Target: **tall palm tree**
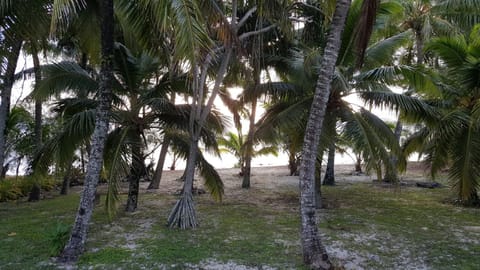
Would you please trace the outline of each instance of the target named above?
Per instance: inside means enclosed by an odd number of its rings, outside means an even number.
[[[332,266],[325,249],[319,237],[315,207],[314,193],[315,165],[320,135],[322,131],[323,120],[330,91],[331,78],[333,77],[341,42],[341,35],[343,31],[351,0],[338,0],[336,6],[329,33],[327,39],[318,79],[309,119],[307,124],[302,152],[302,158],[300,168],[300,195],[301,235],[304,263],[316,269],[330,269]]]
[[[99,100],[99,104],[96,111],[95,122],[95,127],[92,138],[90,157],[85,178],[84,186],[75,221],[68,241],[59,258],[59,261],[68,263],[76,261],[81,253],[82,254],[87,237],[88,227],[92,216],[96,189],[101,171],[104,147],[107,136],[109,121],[108,115],[110,110],[113,76],[114,33],[114,15],[113,0],[105,0],[101,2],[102,23],[101,24],[101,56],[102,62],[100,74],[101,79],[98,91]]]

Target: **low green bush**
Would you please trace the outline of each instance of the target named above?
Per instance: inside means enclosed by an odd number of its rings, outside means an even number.
[[[50,257],[51,256],[58,256],[67,242],[70,234],[71,226],[63,223],[58,222],[52,229],[46,231],[45,235],[49,244]]]
[[[22,176],[24,177],[8,178],[0,181],[0,202],[16,200],[20,198],[28,195],[34,185],[38,184],[43,191],[50,191],[54,189],[59,184],[57,180],[50,176],[40,178],[31,176]]]
[[[21,188],[18,185],[13,179],[5,179],[7,180],[0,181],[0,202],[15,200],[23,196]]]

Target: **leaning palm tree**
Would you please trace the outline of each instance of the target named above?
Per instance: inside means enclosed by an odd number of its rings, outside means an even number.
[[[106,0],[101,3],[102,18],[101,31],[101,40],[102,47],[101,52],[102,64],[100,74],[101,79],[98,91],[99,103],[96,113],[95,120],[95,127],[92,138],[90,157],[85,178],[85,184],[75,221],[69,240],[59,258],[60,262],[72,262],[77,260],[79,256],[83,251],[87,235],[88,227],[92,214],[96,188],[100,175],[103,157],[103,153],[106,137],[108,130],[108,115],[110,108],[111,97],[113,78],[113,60],[114,30],[113,0]]]

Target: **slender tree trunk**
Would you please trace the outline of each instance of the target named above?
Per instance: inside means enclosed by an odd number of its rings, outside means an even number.
[[[40,99],[36,99],[35,102],[35,124],[34,128],[36,148],[38,151],[41,147],[42,143],[42,102]],[[38,55],[38,51],[33,41],[32,42],[32,58],[34,66],[35,80],[35,84],[37,84],[41,81],[42,77],[39,58]]]
[[[4,164],[5,160],[6,140],[7,134],[6,125],[9,115],[10,110],[11,94],[12,89],[14,82],[14,77],[18,59],[22,45],[22,41],[20,39],[19,41],[15,40],[12,45],[11,50],[7,58],[7,65],[5,70],[1,92],[0,117],[0,168],[2,168],[2,172],[0,178],[1,181],[5,176],[3,172]]]
[[[315,163],[318,151],[318,147],[331,86],[333,75],[341,44],[341,35],[343,31],[351,0],[337,0],[335,12],[331,24],[322,60],[311,110],[305,133],[300,170],[300,195],[301,235],[304,263],[313,269],[331,269],[332,265],[319,236],[315,206],[314,190],[315,170]]]
[[[62,185],[60,193],[60,195],[67,195],[69,191],[70,185],[71,174],[72,164],[73,161],[70,161],[68,166],[65,172],[65,174],[63,178]]]
[[[256,110],[257,102],[256,97],[252,102],[252,107],[249,122],[250,120],[249,126],[249,130],[245,147],[246,147],[245,158],[245,166],[243,172],[244,173],[243,177],[242,188],[250,188],[251,168],[251,164],[253,152],[254,137],[255,129],[255,124]]]
[[[335,185],[334,162],[335,164],[335,143],[333,142],[329,145],[328,154],[327,165],[325,174],[323,182],[323,185]]]
[[[295,154],[295,153],[290,151],[289,154],[289,165],[288,165],[290,173],[291,176],[296,175],[298,175],[298,163],[297,158]]]
[[[161,180],[163,172],[163,168],[165,163],[166,156],[168,152],[168,149],[170,142],[167,138],[163,143],[160,152],[155,172],[151,182],[150,183],[147,189],[159,189],[159,187]]]
[[[422,29],[417,29],[419,30],[415,30],[415,36],[417,60],[417,64],[419,65],[423,64],[424,54],[424,36],[422,32]]]
[[[198,143],[201,132],[206,122],[207,117],[210,112],[219,89],[226,73],[233,49],[229,46],[226,50],[215,79],[215,83],[208,101],[205,107],[203,107],[203,95],[204,79],[198,80],[198,73],[194,72],[197,80],[194,87],[194,99],[191,112],[189,124],[190,138],[190,145],[189,154],[185,171],[185,178],[182,196],[172,210],[167,223],[170,228],[177,227],[184,229],[189,228],[195,228],[197,224],[192,194],[192,189],[198,148]],[[206,78],[207,68],[202,68],[202,78]],[[205,60],[208,61],[206,66],[208,66],[210,60]]]
[[[363,173],[361,165],[362,160],[360,155],[357,155],[356,158],[355,168],[355,172],[361,174],[359,173]]]
[[[95,127],[92,139],[90,158],[87,168],[87,173],[85,179],[84,187],[74,225],[68,242],[59,258],[59,261],[69,263],[76,261],[84,250],[89,225],[93,211],[96,190],[103,162],[103,155],[105,142],[107,137],[110,106],[111,100],[111,88],[113,75],[112,71],[113,63],[113,40],[114,25],[113,14],[113,0],[105,0],[101,2],[102,4],[102,20],[101,31],[102,53],[102,62],[100,74],[99,103],[96,112]]]
[[[138,204],[139,188],[140,179],[145,172],[145,168],[144,159],[142,151],[142,141],[140,136],[141,132],[138,131],[136,140],[132,145],[132,162],[130,170],[130,174],[128,178],[129,182],[129,188],[127,201],[126,208],[126,212],[134,212],[136,209]]]

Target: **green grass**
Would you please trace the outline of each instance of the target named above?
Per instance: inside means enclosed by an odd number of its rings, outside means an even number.
[[[224,203],[215,203],[206,195],[195,197],[200,227],[194,230],[168,230],[164,224],[176,197],[168,195],[152,194],[142,194],[138,212],[131,214],[121,214],[110,224],[102,205],[95,209],[94,222],[90,229],[87,250],[78,263],[79,269],[150,269],[164,266],[168,269],[183,269],[210,260],[226,263],[233,262],[251,267],[270,266],[280,269],[302,269],[299,235],[298,201],[295,192],[265,192],[252,189],[249,194],[256,197],[250,201],[234,200],[227,197]],[[458,207],[444,202],[449,195],[449,189],[383,188],[366,183],[323,188],[327,209],[322,210],[320,227],[327,247],[331,252],[331,257],[339,264],[354,262],[368,269],[406,269],[412,266],[425,266],[432,269],[476,269],[480,263],[480,232],[476,229],[480,224],[480,209]],[[52,269],[48,233],[59,223],[72,224],[79,198],[78,195],[68,195],[35,203],[19,202],[0,203],[0,269]],[[344,257],[337,255],[339,250],[348,253]]]

